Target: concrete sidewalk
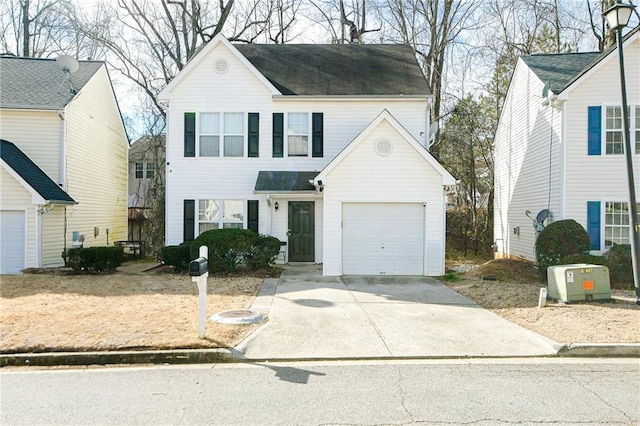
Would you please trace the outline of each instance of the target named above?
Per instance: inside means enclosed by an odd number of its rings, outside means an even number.
[[[562,345],[512,323],[494,314],[429,277],[322,277],[319,265],[306,266],[289,266],[279,279],[266,280],[251,309],[268,315],[269,321],[236,348],[237,354],[249,359],[324,359],[351,358],[544,356],[557,354]]]

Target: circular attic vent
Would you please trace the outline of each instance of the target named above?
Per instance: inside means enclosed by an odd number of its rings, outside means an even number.
[[[223,74],[227,72],[229,68],[229,66],[228,62],[224,59],[219,59],[215,61],[214,66],[214,70],[219,74]]]
[[[375,151],[378,155],[383,156],[388,156],[392,151],[393,146],[390,140],[384,138],[380,138],[375,141],[374,146]]]

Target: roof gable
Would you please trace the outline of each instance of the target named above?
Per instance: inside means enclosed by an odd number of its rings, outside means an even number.
[[[59,67],[54,59],[45,59],[14,57],[0,56],[0,104],[2,108],[21,109],[35,109],[52,110],[63,109],[90,80],[104,64],[100,61],[79,61],[79,69],[69,76],[68,83],[66,73]]]
[[[63,190],[39,167],[25,154],[15,144],[3,139],[0,142],[0,156],[3,166],[10,168],[9,172],[25,185],[25,183],[33,194],[34,190],[42,199],[45,203],[60,204],[76,204],[76,202]]]
[[[443,178],[443,185],[454,185],[456,182],[455,178],[429,153],[426,148],[422,145],[385,109],[342,151],[314,178],[314,185],[320,186],[319,181],[326,179],[327,175],[334,169],[363,141],[367,138],[382,121],[388,122],[413,149]]]

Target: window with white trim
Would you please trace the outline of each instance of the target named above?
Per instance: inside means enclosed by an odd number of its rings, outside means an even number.
[[[636,106],[635,109],[635,120],[633,120],[633,116],[631,121],[635,121],[635,150],[636,154],[640,154],[640,106]],[[634,132],[630,133],[633,135]]]
[[[605,214],[604,237],[604,243],[605,249],[610,249],[613,245],[624,244],[629,244],[630,232],[629,215],[628,202],[605,202]],[[637,207],[638,211],[640,211],[640,203]]]
[[[245,133],[245,114],[241,112],[227,112],[223,113],[211,112],[203,112],[199,114],[199,126],[198,130],[199,152],[199,157],[244,157]]]
[[[136,162],[135,165],[135,178],[138,179],[142,179],[144,176],[144,164],[141,162]]]
[[[245,202],[242,200],[228,200],[206,199],[200,199],[198,206],[198,234],[212,229],[233,228],[244,228],[244,208]]]
[[[309,113],[292,112],[287,114],[287,156],[309,156]]]
[[[605,127],[605,150],[606,154],[624,154],[622,132],[622,108],[618,106],[606,106]]]

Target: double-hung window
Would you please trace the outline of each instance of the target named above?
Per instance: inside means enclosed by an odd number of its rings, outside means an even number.
[[[233,228],[244,228],[244,202],[241,200],[229,200],[199,199],[198,224],[198,229],[199,233],[212,229]]]
[[[624,150],[622,132],[622,124],[623,120],[622,115],[622,108],[618,106],[606,106],[605,131],[605,136],[606,154],[623,154]]]
[[[309,148],[309,117],[308,113],[303,113],[296,112],[287,114],[287,142],[288,156],[308,156]]]
[[[135,178],[137,179],[141,179],[143,178],[144,170],[144,164],[141,162],[136,162],[135,165]]]
[[[199,114],[199,156],[204,157],[243,157],[245,141],[244,113],[222,113],[204,112]]]
[[[152,179],[155,177],[156,165],[153,163],[147,163],[146,166],[146,178]]]
[[[629,213],[628,202],[605,202],[605,223],[604,230],[605,236],[604,241],[605,249],[609,249],[614,245],[630,243],[630,232]],[[637,207],[637,211],[640,211],[640,203]]]
[[[635,149],[636,154],[640,154],[640,106],[636,106],[635,109],[635,116],[634,118],[632,114],[631,120],[635,122]],[[632,132],[632,137],[633,139],[633,134],[634,132]]]

